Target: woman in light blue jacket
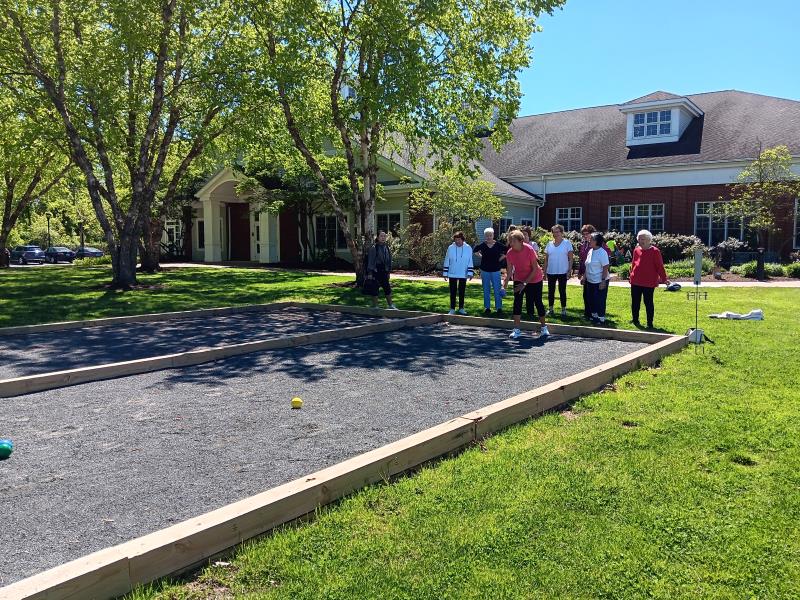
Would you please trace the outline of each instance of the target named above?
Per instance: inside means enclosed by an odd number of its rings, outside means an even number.
[[[449,246],[443,261],[443,275],[445,280],[449,280],[450,298],[450,307],[449,314],[456,314],[456,294],[458,294],[458,313],[463,315],[467,314],[464,308],[464,300],[467,279],[471,280],[474,275],[473,260],[473,251],[469,244],[466,244],[463,232],[459,231],[453,235],[453,243]]]

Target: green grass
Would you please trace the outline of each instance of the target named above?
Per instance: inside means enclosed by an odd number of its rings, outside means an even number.
[[[726,310],[764,309],[765,322],[712,321],[702,316],[700,324],[715,343],[700,353],[691,348],[665,359],[659,368],[638,371],[618,379],[615,389],[583,397],[565,414],[555,413],[515,426],[454,458],[444,460],[389,485],[375,485],[319,512],[314,522],[284,528],[237,551],[227,566],[210,566],[186,581],[157,583],[131,594],[136,600],[234,597],[253,598],[667,598],[800,598],[800,360],[800,289],[714,289],[701,305],[701,315]],[[45,281],[36,277],[48,268],[0,273],[2,316],[11,322],[5,309],[25,307],[26,290],[37,290],[36,307],[57,306],[71,318],[296,298],[367,303],[351,289],[329,286],[338,279],[241,270],[179,271],[152,277],[165,288],[107,296],[94,288],[108,277],[65,268]],[[683,333],[694,322],[694,306],[684,294],[657,292],[656,324],[666,331]],[[447,309],[445,284],[396,282],[396,301],[402,308]],[[610,288],[609,312],[618,327],[631,327],[626,288]],[[80,291],[61,291],[68,279],[100,304],[84,308]],[[479,289],[470,287],[467,307],[473,315],[482,307]],[[580,289],[570,286],[570,314],[579,315]]]

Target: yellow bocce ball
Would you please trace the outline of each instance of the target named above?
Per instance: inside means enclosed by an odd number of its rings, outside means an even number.
[[[298,397],[294,397],[291,401],[291,405],[292,409],[299,409],[301,408],[303,404],[303,400],[302,399]]]

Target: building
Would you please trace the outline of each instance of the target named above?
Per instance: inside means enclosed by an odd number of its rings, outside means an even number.
[[[743,238],[746,234],[740,222],[710,218],[709,211],[744,167],[755,159],[760,149],[785,144],[796,159],[794,167],[800,175],[800,102],[738,91],[722,91],[683,96],[659,91],[624,103],[516,118],[511,127],[513,140],[499,152],[487,148],[480,164],[483,178],[495,183],[495,191],[508,209],[500,229],[511,223],[549,226],[557,221],[570,231],[588,222],[600,228],[634,233],[640,229],[697,235],[710,246],[729,237]],[[236,193],[237,173],[225,168],[213,176],[197,194],[191,232],[194,261],[244,261],[293,263],[299,260],[297,216],[292,214],[254,214],[246,200]],[[428,177],[426,170],[394,155],[381,158],[379,176],[386,200],[377,206],[377,228],[394,230],[409,223],[408,194]],[[800,247],[800,221],[797,201],[779,217],[782,233],[770,239],[770,250],[784,254]],[[316,244],[321,247],[334,246],[342,258],[349,256],[332,214],[315,216]],[[167,236],[180,236],[180,223],[167,222]],[[430,218],[423,226],[430,228],[434,225]]]

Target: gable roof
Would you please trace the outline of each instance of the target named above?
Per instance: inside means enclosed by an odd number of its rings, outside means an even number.
[[[530,201],[535,200],[542,201],[541,197],[523,190],[497,176],[486,165],[479,161],[472,161],[471,166],[479,171],[478,179],[494,184],[494,195],[520,200]],[[407,153],[394,151],[386,151],[380,155],[425,180],[431,179],[435,158],[429,152],[427,146],[420,152],[426,154],[425,160],[420,160],[413,164]]]
[[[635,104],[654,101],[659,101],[676,99],[680,99],[683,97],[668,92],[660,91],[654,92],[629,101],[624,103],[626,105]]]
[[[678,142],[626,147],[626,116],[620,113],[620,105],[610,105],[516,118],[511,125],[512,141],[496,153],[487,143],[481,162],[498,177],[505,178],[572,172],[614,170],[641,167],[722,161],[753,160],[760,149],[780,145],[787,145],[792,155],[800,156],[800,102],[738,91],[730,90],[683,96],[701,108],[704,115],[693,120]],[[651,94],[635,100],[638,102],[652,101]]]

